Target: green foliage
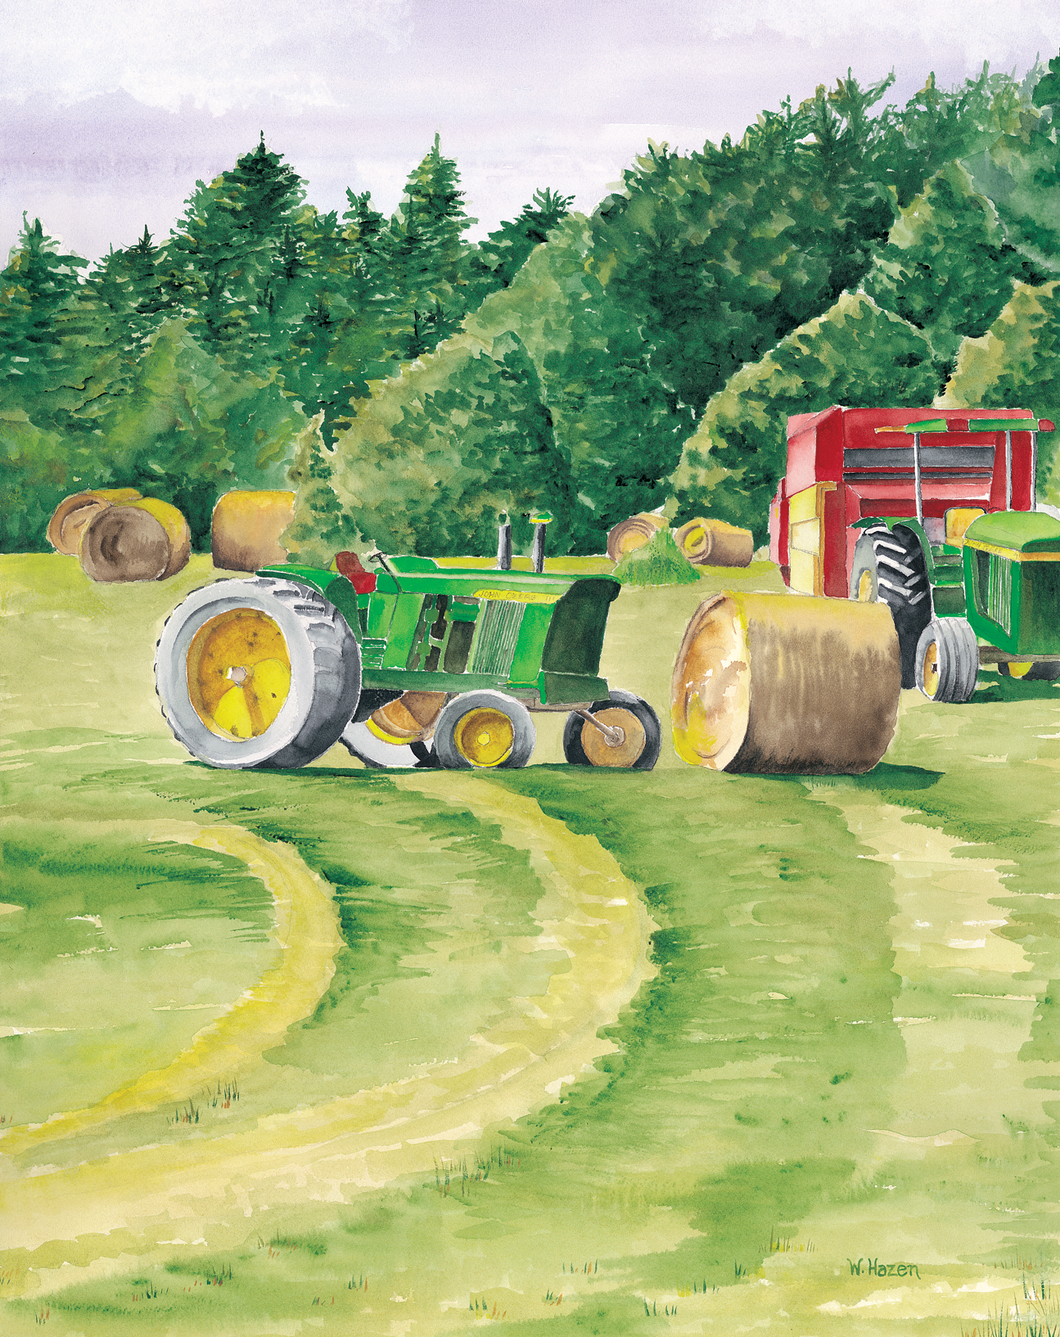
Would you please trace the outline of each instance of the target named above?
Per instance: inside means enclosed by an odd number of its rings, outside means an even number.
[[[893,225],[886,245],[878,252],[862,288],[884,309],[893,312],[929,335],[943,379],[951,369],[961,339],[982,335],[1011,296],[1014,283],[1027,271],[1026,259],[1007,244],[991,203],[973,189],[967,171],[955,162],[937,172]]]
[[[1057,104],[1057,61],[1050,62],[1049,72],[1038,79],[1017,121],[977,153],[964,159],[977,188],[993,200],[1009,240],[1039,269],[1038,282],[1060,272],[1060,111]]]
[[[491,544],[495,510],[510,510],[523,543],[526,511],[541,505],[557,514],[553,543],[576,553],[599,552],[613,524],[665,502],[673,474],[683,497],[713,497],[729,516],[760,530],[775,451],[751,433],[705,451],[722,409],[750,376],[756,407],[742,416],[771,423],[829,394],[863,404],[906,393],[927,401],[923,338],[908,345],[910,324],[929,340],[938,388],[962,339],[981,337],[1019,280],[1039,284],[1060,269],[1059,58],[1023,82],[988,70],[948,91],[929,80],[903,109],[883,103],[892,78],[864,87],[850,73],[802,100],[762,113],[743,135],[683,156],[651,144],[589,221],[569,214],[571,198],[547,188],[476,247],[456,167],[435,137],[390,219],[350,190],[346,212],[321,214],[305,202],[304,182],[264,140],[208,185],[198,182],[171,237],[157,245],[149,233],[90,268],[28,222],[0,282],[0,402],[16,507],[2,542],[38,547],[45,499],[68,485],[134,484],[185,509],[200,545],[219,489],[280,485],[289,467],[301,492],[293,541],[307,552],[365,533],[384,545],[440,554]],[[804,332],[859,286],[901,321],[855,348],[844,380],[842,347],[800,363],[785,341]],[[841,323],[852,339],[864,320],[849,310]]]
[[[0,550],[7,552],[40,552],[48,550],[45,533],[48,522],[58,503],[66,496],[82,489],[82,476],[91,477],[89,460],[71,449],[57,431],[38,427],[19,409],[0,410]]]
[[[942,407],[1028,407],[1038,416],[1060,423],[1060,387],[1055,370],[1060,352],[1060,280],[1038,286],[1020,285],[986,334],[961,345],[954,372],[939,403]],[[1060,432],[1039,435],[1038,476],[1039,495],[1049,504],[1060,505]]]
[[[327,569],[338,551],[365,547],[359,534],[343,520],[342,507],[330,481],[333,450],[328,448],[323,438],[322,427],[324,414],[320,411],[296,437],[294,461],[288,473],[288,483],[295,488],[295,513],[291,524],[282,537],[283,544],[293,560]]]
[[[647,543],[626,553],[615,566],[614,573],[623,585],[658,586],[698,583],[699,577],[698,573],[677,546],[671,530],[667,527],[658,530]]]
[[[919,405],[931,402],[936,385],[931,346],[925,336],[900,318],[883,311],[864,294],[844,294],[829,312],[792,333],[757,363],[743,368],[712,398],[694,435],[687,440],[680,464],[670,479],[678,520],[709,514],[752,530],[758,544],[766,538],[769,504],[786,466],[786,421],[789,415],[817,412],[833,404]]]
[[[488,552],[495,547],[498,518],[506,511],[512,519],[514,544],[528,549],[531,536],[530,512],[543,508],[556,514],[560,544],[572,509],[568,465],[557,445],[534,366],[517,336],[504,335],[486,345],[461,336],[425,365],[411,368],[365,406],[348,433],[338,438],[329,481],[341,505],[346,535],[363,534],[385,550],[450,555]],[[300,491],[295,525],[304,524],[312,503],[304,504]],[[325,496],[325,524],[329,514]]]

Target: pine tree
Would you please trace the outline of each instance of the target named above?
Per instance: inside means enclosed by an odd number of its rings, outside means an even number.
[[[380,239],[394,299],[391,339],[402,361],[409,361],[430,350],[458,328],[469,306],[469,246],[462,236],[475,220],[465,215],[456,162],[441,155],[440,138],[436,135],[432,149],[409,176],[402,199]]]
[[[0,274],[0,408],[19,408],[40,425],[63,421],[63,416],[83,401],[78,386],[83,368],[76,349],[64,343],[64,318],[73,309],[81,287],[80,272],[88,263],[76,255],[59,253],[57,242],[45,234],[40,219],[26,223],[6,268]]]
[[[234,368],[263,371],[286,339],[295,320],[284,301],[301,265],[303,182],[280,157],[266,147],[263,135],[255,151],[238,158],[235,168],[221,174],[208,186],[198,181],[177,231],[166,246],[165,284],[169,298],[179,306],[196,340],[210,352],[215,352]]]
[[[526,205],[514,220],[503,223],[481,243],[471,257],[474,281],[482,297],[499,288],[508,286],[533,249],[546,241],[549,235],[570,212],[573,197],[561,195],[547,188],[534,192],[532,202]]]

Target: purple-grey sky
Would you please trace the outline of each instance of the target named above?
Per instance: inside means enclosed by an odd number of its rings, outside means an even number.
[[[345,189],[370,190],[378,207],[390,212],[410,171],[440,132],[443,151],[457,160],[477,237],[518,212],[536,188],[551,186],[590,211],[651,138],[685,150],[742,130],[762,108],[775,108],[788,93],[796,102],[850,69],[864,84],[896,71],[890,100],[905,101],[931,71],[948,87],[983,67],[1022,74],[1060,51],[1060,7],[1055,0],[606,0],[95,0],[35,0],[34,5],[5,3],[0,69],[0,257],[16,242],[24,211],[75,252],[90,258],[135,241],[146,225],[159,240],[168,235],[197,179],[209,180],[257,143],[259,131],[307,182],[307,199],[322,210],[345,208]]]

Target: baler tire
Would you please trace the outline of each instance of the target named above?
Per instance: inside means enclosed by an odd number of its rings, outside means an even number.
[[[856,544],[851,571],[849,598],[864,602],[883,602],[889,606],[898,636],[902,668],[902,688],[911,688],[916,685],[917,648],[921,634],[932,619],[931,593],[923,551],[917,536],[901,525],[892,530],[881,522],[865,529]]]
[[[1060,662],[1050,661],[1032,663],[1026,673],[1020,674],[1012,674],[1010,670],[1010,664],[1003,661],[998,664],[998,670],[1001,675],[1019,681],[1046,681],[1050,682],[1060,680]]]
[[[661,748],[661,726],[656,712],[646,701],[626,691],[611,689],[608,699],[591,703],[588,709],[591,715],[602,714],[602,723],[624,727],[628,738],[635,739],[635,755],[621,746],[611,751],[605,743],[603,748],[594,747],[589,735],[600,733],[580,715],[571,712],[566,722],[563,737],[563,750],[567,762],[572,765],[625,768],[646,771],[653,769],[659,757]],[[585,749],[584,741],[590,741],[589,754]]]
[[[978,642],[971,626],[965,618],[931,619],[920,636],[916,658],[916,685],[925,696],[942,703],[965,703],[973,696],[977,681],[979,664]]]
[[[529,713],[524,706],[513,698],[494,690],[481,690],[461,694],[446,704],[436,721],[434,733],[434,758],[443,769],[503,769],[524,767],[530,759],[536,740],[536,731]]]
[[[339,739],[351,754],[371,769],[405,769],[428,768],[435,766],[433,752],[427,743],[420,741],[390,743],[380,738],[369,729],[366,722],[350,722]]]
[[[220,769],[299,768],[318,758],[337,742],[356,709],[361,687],[361,666],[358,642],[339,610],[314,589],[285,579],[224,579],[190,594],[167,620],[157,647],[155,661],[156,688],[165,717],[178,741],[197,759]]]

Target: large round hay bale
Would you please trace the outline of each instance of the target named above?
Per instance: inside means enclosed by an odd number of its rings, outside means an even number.
[[[746,567],[751,563],[754,549],[753,534],[749,531],[717,519],[697,517],[683,525],[676,531],[675,538],[679,548],[693,565],[707,565],[737,567]]]
[[[893,735],[901,685],[900,654],[893,619],[886,605],[785,594],[720,593],[702,603],[688,624],[675,665],[670,691],[675,751],[687,763],[724,771],[787,774],[862,774],[881,759]]]
[[[607,555],[616,563],[627,553],[649,542],[658,529],[668,527],[668,521],[663,517],[653,513],[640,513],[617,524],[609,531],[607,542]]]
[[[67,497],[58,505],[49,522],[46,533],[47,540],[56,551],[64,555],[77,556],[79,542],[84,529],[99,511],[106,509],[111,505],[129,502],[141,498],[141,493],[133,488],[98,489],[77,493]]]
[[[146,498],[120,505],[114,505],[97,513],[83,530],[78,555],[83,569],[92,580],[99,582],[128,582],[166,579],[183,569],[190,557],[190,532],[186,519],[176,507],[158,499]]]
[[[221,495],[213,511],[211,536],[213,565],[222,570],[255,571],[264,566],[288,562],[288,553],[278,540],[294,518],[295,493],[288,491],[255,491],[235,490]]]

